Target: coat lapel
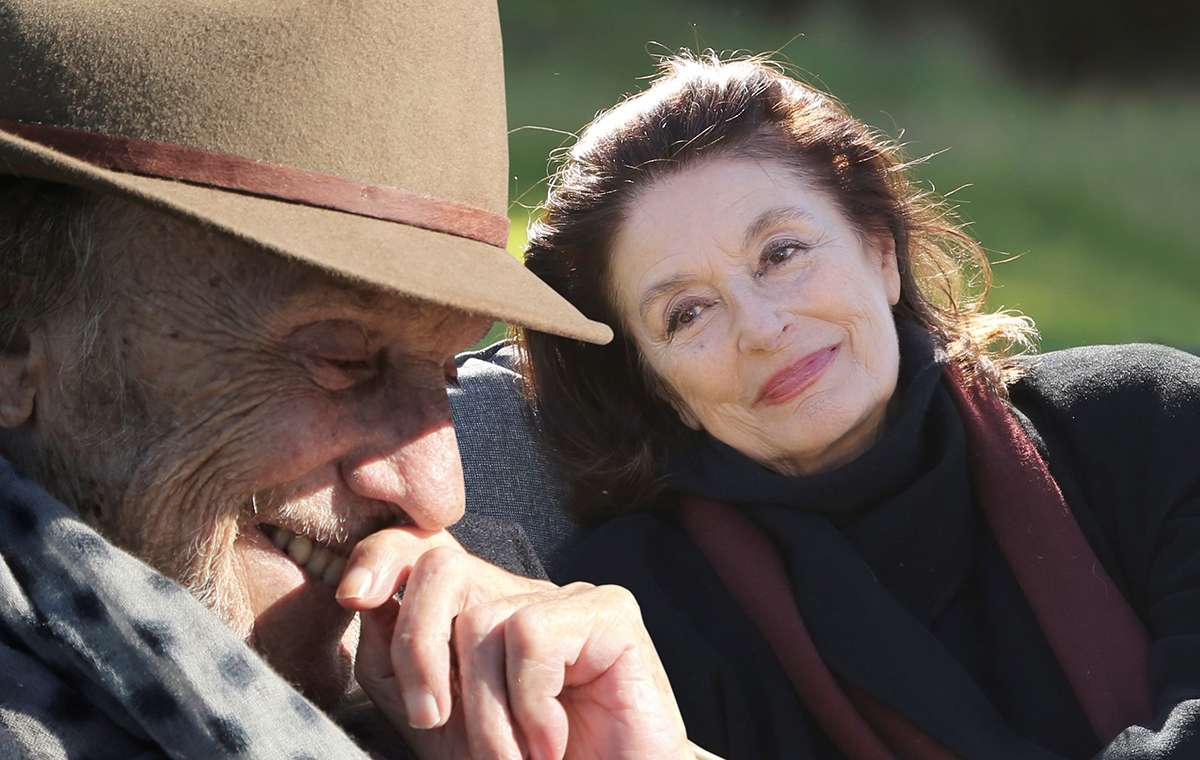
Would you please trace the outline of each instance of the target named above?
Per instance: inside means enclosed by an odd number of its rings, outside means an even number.
[[[793,510],[765,507],[753,509],[753,518],[773,536],[789,536],[788,545],[779,547],[793,587],[796,604],[830,670],[901,714],[956,753],[969,758],[1051,758],[1055,757],[1012,733],[973,680],[949,654],[935,637],[882,587],[866,563],[837,529],[819,516]]]

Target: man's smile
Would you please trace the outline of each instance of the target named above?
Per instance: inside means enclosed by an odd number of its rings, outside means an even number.
[[[346,555],[342,553],[340,547],[333,547],[301,533],[296,533],[281,527],[260,523],[259,528],[267,537],[275,548],[290,559],[312,577],[321,581],[332,588],[336,587],[342,576],[346,561]]]

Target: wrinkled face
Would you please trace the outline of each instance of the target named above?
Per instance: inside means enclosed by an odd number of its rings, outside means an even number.
[[[356,541],[385,525],[410,522],[434,531],[460,518],[464,504],[462,474],[445,391],[453,355],[481,337],[487,323],[461,313],[356,288],[315,270],[251,249],[149,211],[126,208],[101,233],[108,248],[115,249],[121,300],[104,318],[99,350],[108,369],[79,375],[71,368],[75,326],[64,324],[47,341],[47,379],[38,399],[37,441],[56,481],[74,483],[69,499],[115,541],[190,588],[278,669],[320,703],[331,704],[349,685],[357,628],[332,595],[342,560]]]
[[[864,240],[831,200],[782,163],[727,157],[704,161],[660,179],[636,196],[617,235],[611,254],[611,291],[624,328],[639,348],[644,361],[685,424],[704,431],[760,463],[784,474],[811,474],[851,461],[872,444],[881,430],[898,375],[898,343],[890,307],[899,300],[900,284],[892,240]]]

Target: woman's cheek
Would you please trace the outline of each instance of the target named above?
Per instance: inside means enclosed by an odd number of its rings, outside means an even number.
[[[687,356],[681,357],[673,373],[681,380],[675,385],[680,394],[691,403],[707,403],[716,395],[714,386],[719,378],[729,376],[731,368],[723,367],[718,357],[711,356],[703,341],[698,341],[688,348]]]

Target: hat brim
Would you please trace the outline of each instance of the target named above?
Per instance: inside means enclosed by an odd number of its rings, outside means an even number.
[[[587,318],[502,249],[474,240],[351,214],[174,181],[109,171],[0,130],[0,173],[41,179],[117,194],[201,224],[268,251],[306,262],[369,285],[471,313],[586,342],[604,344],[613,339],[610,327]]]

